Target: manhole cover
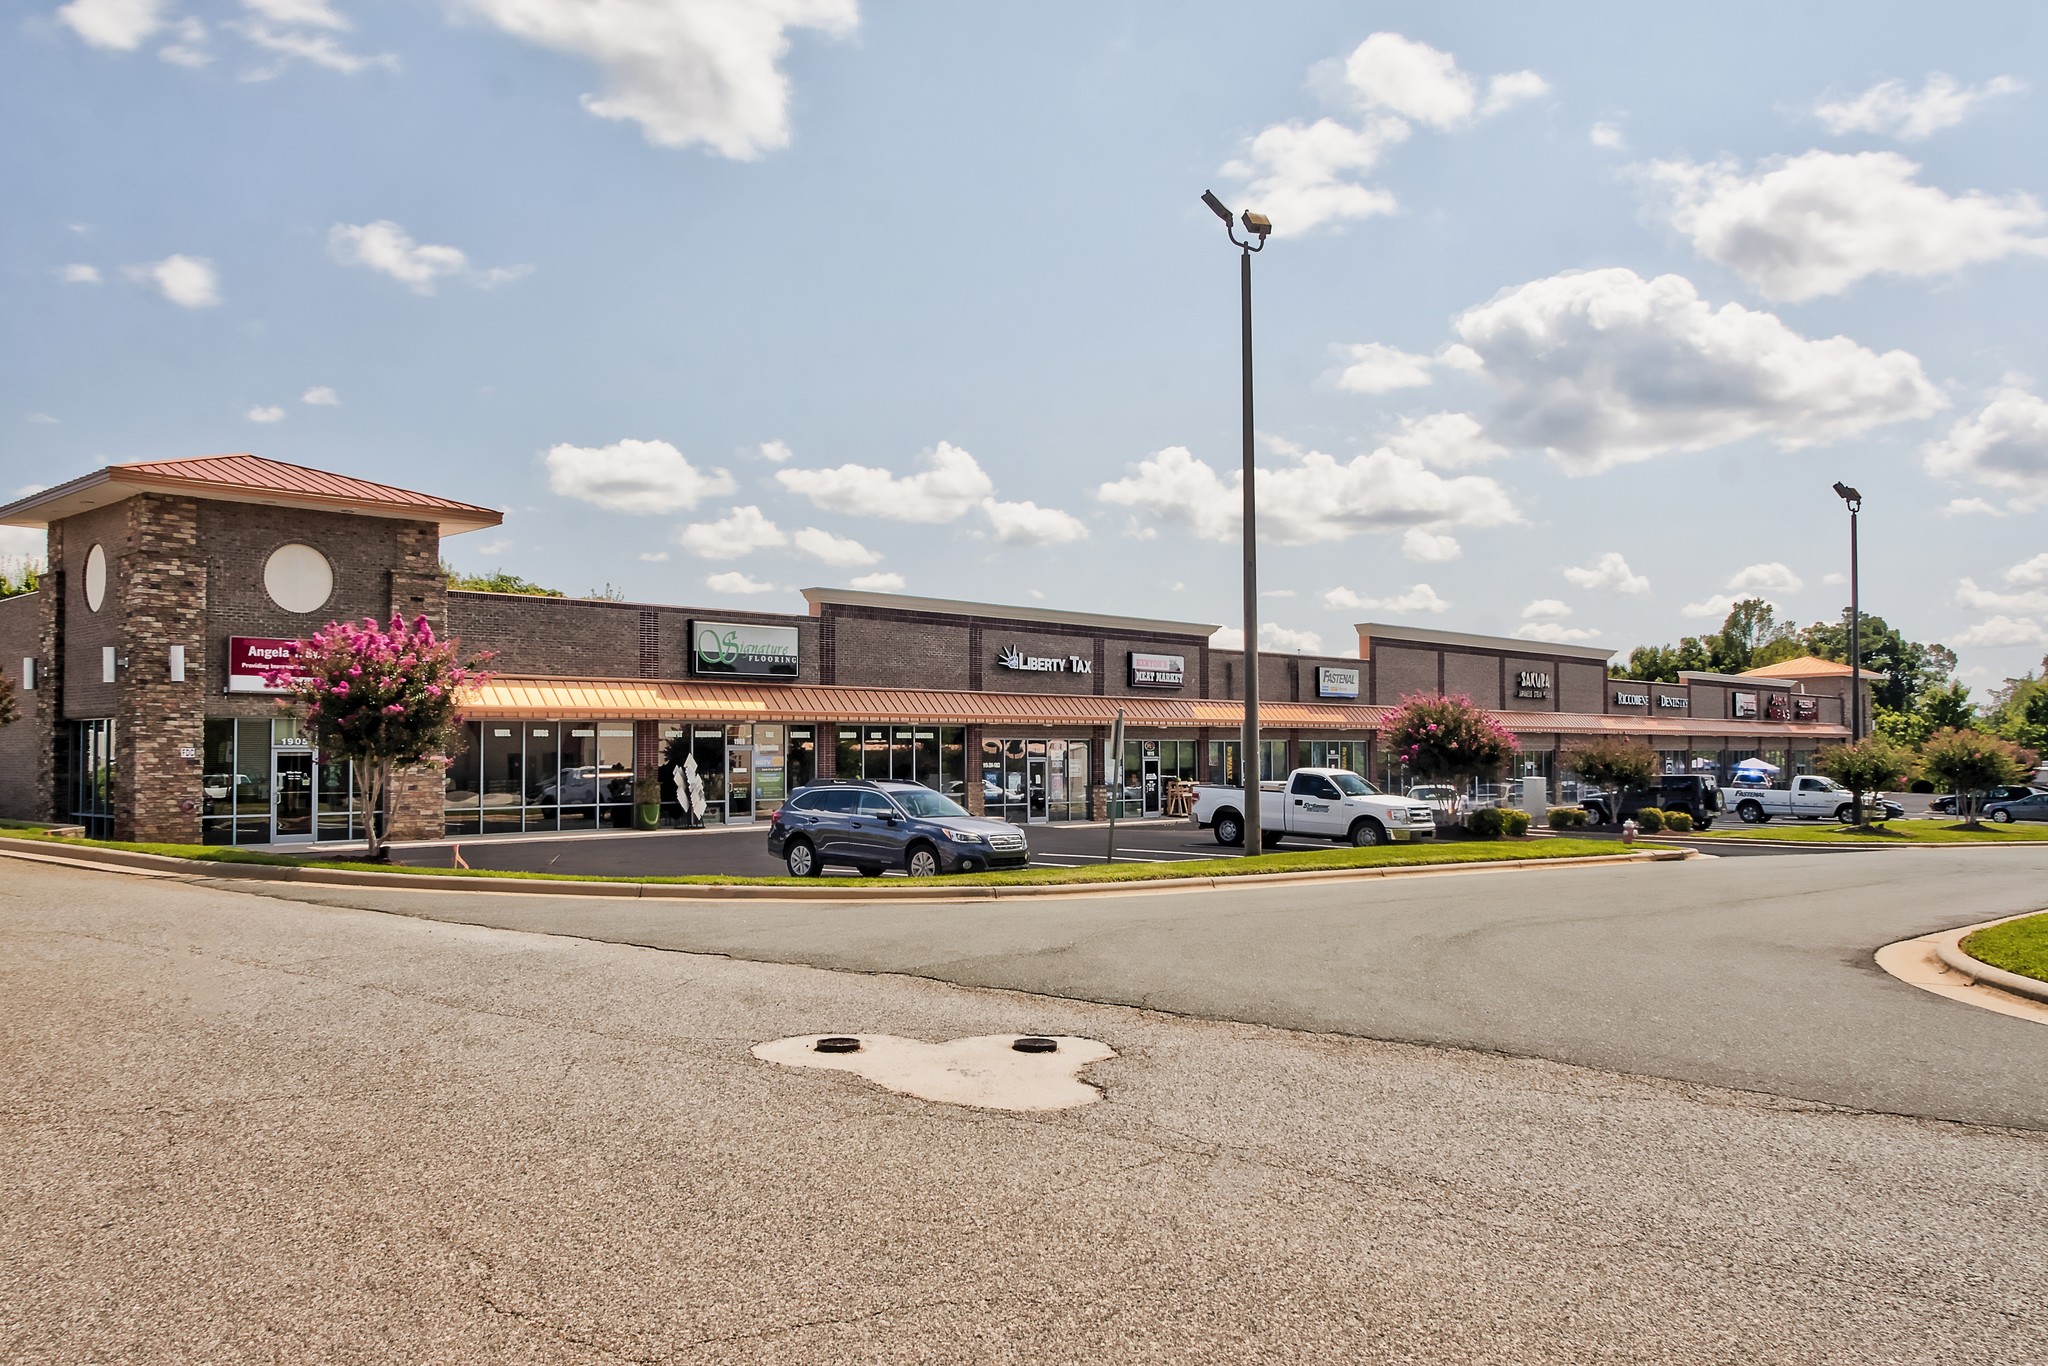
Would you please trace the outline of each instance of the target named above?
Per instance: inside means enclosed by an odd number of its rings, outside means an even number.
[[[805,1036],[763,1043],[752,1049],[754,1057],[781,1065],[847,1071],[890,1090],[933,1102],[1011,1111],[1045,1111],[1085,1105],[1101,1099],[1101,1090],[1078,1076],[1088,1065],[1118,1056],[1112,1048],[1098,1041],[1071,1036],[982,1036],[934,1043],[888,1035]],[[851,1041],[855,1048],[830,1047]]]

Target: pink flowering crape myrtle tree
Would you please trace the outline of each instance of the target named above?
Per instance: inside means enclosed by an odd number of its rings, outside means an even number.
[[[332,623],[300,642],[291,666],[266,674],[266,682],[287,692],[282,705],[301,714],[327,761],[346,759],[353,762],[358,806],[363,815],[370,860],[385,858],[386,808],[397,771],[423,763],[446,764],[446,755],[460,743],[458,690],[482,682],[482,657],[460,660],[456,641],[438,639],[423,615],[408,623],[396,613],[385,626],[374,620]]]
[[[1406,695],[1382,732],[1387,750],[1412,782],[1449,781],[1478,778],[1500,772],[1521,748],[1515,735],[1466,696]]]

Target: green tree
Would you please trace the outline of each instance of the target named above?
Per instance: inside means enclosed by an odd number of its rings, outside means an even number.
[[[2039,676],[2031,671],[2021,677],[2008,679],[1991,693],[1991,703],[1986,719],[1987,726],[1993,733],[2039,752],[2048,751],[2048,676]],[[2043,674],[2048,675],[2048,659],[2043,659]]]
[[[1599,737],[1581,743],[1566,753],[1565,762],[1583,781],[1602,791],[1619,792],[1648,785],[1658,774],[1660,766],[1658,756],[1647,744],[1621,737]]]
[[[39,561],[27,558],[0,557],[0,599],[36,591],[39,585],[43,567]]]
[[[1946,646],[1908,641],[1880,616],[1865,614],[1860,623],[1861,668],[1872,677],[1872,705],[1902,712],[1915,712],[1918,698],[1929,684],[1947,680],[1957,664],[1954,652]],[[1816,623],[1798,633],[1805,652],[1837,662],[1849,662],[1849,612],[1845,608],[1839,621]]]
[[[1514,734],[1465,696],[1419,695],[1404,698],[1383,732],[1386,745],[1409,777],[1416,779],[1476,778],[1497,773],[1520,748]]]
[[[1739,673],[1753,666],[1753,661],[1759,649],[1795,635],[1789,624],[1777,621],[1774,606],[1762,598],[1750,598],[1733,603],[1719,632],[1708,640],[1707,645],[1715,672]]]
[[[1880,792],[1901,782],[1915,766],[1915,757],[1909,749],[1884,735],[1874,735],[1860,742],[1823,748],[1816,753],[1814,763],[1817,770],[1851,791],[1855,823],[1859,826],[1865,825],[1863,797],[1866,793]]]
[[[2004,739],[1969,729],[1947,728],[1932,732],[1920,751],[1921,772],[1956,794],[1958,812],[1971,827],[1977,825],[1982,794],[1990,788],[2023,780],[2030,773],[2036,760],[2034,753]]]
[[[465,574],[443,561],[442,567],[449,589],[549,597],[566,597],[561,591],[544,587],[502,569],[498,569],[486,574]]]

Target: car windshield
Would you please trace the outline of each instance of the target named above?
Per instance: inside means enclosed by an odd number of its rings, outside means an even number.
[[[893,792],[894,798],[910,816],[924,818],[964,817],[970,814],[953,801],[936,792],[931,791]]]
[[[1846,790],[1833,780],[1825,777],[1812,780],[1813,786],[1819,790],[1829,792],[1841,792]]]
[[[1357,775],[1347,772],[1339,772],[1328,775],[1342,793],[1347,796],[1366,796],[1377,795],[1378,791],[1374,786]]]

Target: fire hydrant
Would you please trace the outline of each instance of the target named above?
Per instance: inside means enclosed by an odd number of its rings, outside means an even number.
[[[1631,817],[1623,822],[1621,829],[1625,845],[1633,845],[1640,830],[1638,822]]]

